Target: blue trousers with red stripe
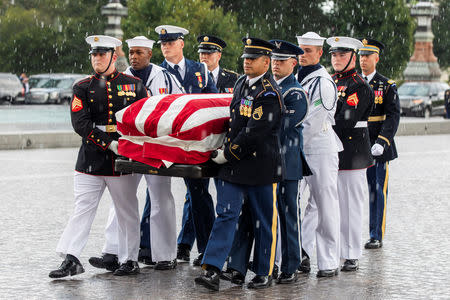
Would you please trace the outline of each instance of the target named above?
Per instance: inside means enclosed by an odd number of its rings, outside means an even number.
[[[367,169],[367,178],[369,190],[369,199],[370,217],[369,221],[370,237],[377,240],[382,240],[384,236],[386,224],[386,210],[388,191],[389,162],[380,162],[376,161],[374,166]]]
[[[230,255],[228,267],[246,274],[250,254],[254,242],[254,249],[253,270],[255,274],[267,276],[272,274],[275,257],[277,228],[276,188],[276,184],[249,186],[230,183],[223,181],[223,187],[219,180],[216,211],[218,215],[211,234],[203,261],[204,264],[213,265],[221,270],[228,255]],[[244,198],[246,202],[241,215],[239,216]]]

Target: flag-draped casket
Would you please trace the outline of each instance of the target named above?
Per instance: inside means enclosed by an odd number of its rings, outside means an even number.
[[[116,113],[117,129],[122,136],[119,140],[119,154],[154,167],[159,168],[163,166],[168,167],[174,163],[185,164],[200,164],[206,162],[210,157],[211,152],[222,146],[229,122],[229,106],[232,98],[232,94],[176,94],[172,95],[159,95],[139,100],[126,108]]]

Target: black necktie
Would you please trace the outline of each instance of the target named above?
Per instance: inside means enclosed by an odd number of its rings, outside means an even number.
[[[369,81],[367,76],[364,76],[364,78],[368,83]]]
[[[250,81],[246,80],[243,86],[243,90],[242,90],[243,92],[242,93],[243,97],[247,96],[249,92],[249,82]]]
[[[174,67],[175,71],[175,75],[179,82],[182,83],[183,81],[183,80],[180,73],[180,69],[179,65],[175,65]]]
[[[212,72],[210,71],[209,70],[209,74],[213,80],[213,81],[216,85],[215,79]]]

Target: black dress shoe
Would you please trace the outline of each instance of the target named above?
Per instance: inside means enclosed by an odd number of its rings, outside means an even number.
[[[371,239],[367,241],[365,245],[365,249],[377,249],[382,247],[382,242],[383,241],[372,238]]]
[[[157,262],[154,268],[156,270],[168,270],[175,269],[177,265],[177,259],[173,259],[175,260],[167,261],[161,261]]]
[[[221,273],[216,270],[205,270],[203,275],[200,276],[195,278],[195,283],[196,283],[214,291],[219,291],[220,278],[220,274]]]
[[[200,253],[198,257],[194,259],[193,264],[195,266],[200,266],[203,258],[203,253]]]
[[[295,273],[290,274],[282,272],[278,278],[277,281],[278,284],[287,284],[296,282],[298,279],[297,273],[293,272]]]
[[[233,270],[228,268],[226,270],[221,272],[220,277],[220,279],[226,280],[227,281],[231,281],[233,274]]]
[[[272,278],[273,277],[269,276],[256,275],[251,281],[248,285],[248,288],[253,289],[259,289],[266,288],[270,286],[272,282]]]
[[[152,260],[151,249],[145,248],[141,248],[140,250],[139,248],[138,262],[141,262],[146,265],[151,266],[155,266],[156,262],[155,262]]]
[[[97,268],[105,269],[109,271],[113,272],[120,267],[120,264],[119,264],[117,255],[105,253],[101,256],[103,257],[92,257],[88,260],[91,265]]]
[[[298,266],[298,271],[302,272],[303,273],[310,273],[311,268],[310,265],[310,259],[309,257],[303,249],[302,252],[302,258],[299,268]]]
[[[129,260],[125,263],[121,264],[119,268],[113,273],[114,275],[119,276],[135,275],[141,272],[138,264],[138,262]]]
[[[68,276],[72,276],[83,273],[85,271],[83,267],[77,258],[71,255],[67,255],[65,259],[57,270],[54,270],[49,273],[49,277],[52,278],[62,278]]]
[[[338,269],[336,268],[337,269],[320,270],[317,273],[317,277],[332,277],[338,275]]]
[[[279,272],[279,268],[275,263],[272,273],[272,278],[276,280],[277,278],[278,280]]]
[[[341,269],[341,271],[351,272],[354,271],[358,270],[359,266],[359,264],[358,259],[346,259]]]
[[[179,262],[189,262],[190,260],[190,248],[188,245],[184,244],[178,244],[177,249],[177,259],[181,261]]]
[[[245,282],[245,276],[241,273],[238,271],[233,270],[232,273],[231,279],[231,283],[239,285],[243,285]]]

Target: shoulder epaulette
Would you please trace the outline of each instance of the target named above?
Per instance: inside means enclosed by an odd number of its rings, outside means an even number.
[[[222,69],[226,72],[239,76],[239,74],[238,73],[231,70],[225,69],[226,68]]]
[[[395,81],[391,79],[390,79],[386,82],[391,85],[396,83],[395,82]]]

